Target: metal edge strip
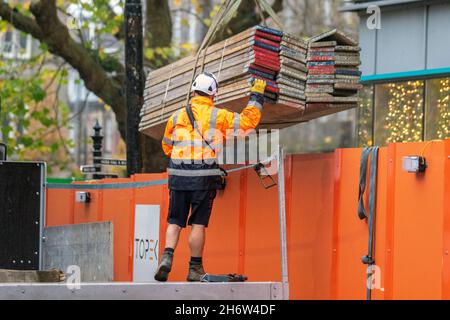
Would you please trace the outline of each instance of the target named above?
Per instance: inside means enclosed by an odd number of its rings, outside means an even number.
[[[141,182],[119,183],[95,184],[47,184],[47,189],[55,189],[83,190],[114,189],[120,189],[141,188],[155,186],[164,185],[168,183],[168,179],[162,179],[164,180],[145,181]]]

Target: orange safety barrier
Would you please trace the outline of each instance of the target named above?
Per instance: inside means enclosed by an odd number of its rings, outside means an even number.
[[[395,143],[379,150],[374,250],[376,279],[379,285],[372,292],[372,299],[450,299],[450,139],[428,143]],[[367,254],[368,230],[367,221],[360,221],[357,215],[359,168],[362,149],[337,149],[334,153],[295,155],[286,156],[285,164],[287,239],[290,299],[366,299],[366,267],[361,262],[361,257]],[[280,245],[277,188],[265,190],[253,170],[230,173],[226,192],[220,191],[215,202],[205,248],[205,267],[208,273],[242,273],[248,275],[250,281],[281,281]],[[47,193],[47,226],[103,221],[112,221],[114,225],[114,280],[119,281],[132,281],[133,260],[134,208],[136,204],[161,204],[160,249],[164,248],[164,239],[168,206],[167,184],[136,189],[113,189],[91,190],[92,202],[88,205],[74,203],[75,190],[49,189]],[[184,229],[175,256],[170,281],[184,281],[188,270],[189,252],[187,239],[188,231]],[[417,155],[423,151],[428,163],[428,170],[422,175],[408,173],[402,170],[402,156]],[[92,182],[96,184],[145,181],[166,179],[166,174],[138,174],[129,179],[117,179]]]

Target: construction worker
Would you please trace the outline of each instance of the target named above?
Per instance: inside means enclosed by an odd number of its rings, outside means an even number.
[[[165,153],[170,159],[168,169],[170,197],[165,249],[155,276],[156,281],[167,281],[169,272],[171,271],[174,252],[176,248],[181,230],[186,227],[186,223],[192,226],[189,238],[191,256],[187,281],[200,281],[205,272],[203,268],[202,259],[205,237],[205,229],[208,224],[217,189],[221,189],[222,185],[221,171],[217,162],[216,154],[222,142],[222,137],[230,137],[229,131],[247,130],[256,128],[260,121],[264,98],[266,81],[256,79],[251,89],[250,101],[240,114],[221,109],[215,107],[213,101],[218,89],[218,81],[213,74],[205,72],[196,76],[191,89],[191,110],[195,123],[193,127],[186,108],[182,108],[172,115],[168,120],[162,142],[162,147]],[[190,209],[192,210],[188,221]]]

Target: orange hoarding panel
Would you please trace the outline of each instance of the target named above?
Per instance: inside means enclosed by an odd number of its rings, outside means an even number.
[[[394,215],[392,226],[394,230],[393,243],[393,299],[441,299],[442,265],[442,246],[444,190],[444,143],[431,143],[425,154],[428,163],[428,167],[425,174],[411,174],[402,170],[402,164],[400,160],[405,156],[420,153],[423,143],[398,144],[396,148],[395,175],[395,187],[394,191],[395,201],[393,205]]]
[[[290,291],[290,298],[295,299],[330,299],[332,244],[333,190],[333,174],[334,157],[332,153],[325,154],[289,156],[286,161],[286,174],[292,173],[285,181],[291,181],[286,187],[287,198],[288,226],[288,256]]]
[[[450,299],[450,139],[445,141],[444,160],[444,173],[443,177],[444,183],[443,210],[443,243],[442,254],[443,258],[442,271],[442,299]]]
[[[381,148],[378,158],[374,251],[375,262],[372,299],[450,299],[450,140],[428,143],[400,143]],[[359,170],[362,149],[339,149],[332,153],[320,154],[288,155],[285,160],[287,242],[290,295],[291,299],[366,299],[367,265],[362,264],[361,257],[368,253],[368,225],[366,220],[360,220],[357,215]],[[278,193],[276,188],[264,189],[254,171],[250,170],[230,173],[226,190],[218,192],[208,230],[204,262],[208,273],[242,273],[248,275],[250,281],[281,281],[280,242],[278,208]],[[134,211],[137,204],[159,205],[161,211],[160,234],[160,254],[163,250],[169,197],[165,174],[139,174],[129,179],[109,180],[90,183],[100,187],[90,190],[92,200],[90,204],[75,203],[75,190],[73,185],[66,188],[49,188],[47,195],[47,226],[100,221],[112,221],[114,225],[114,276],[116,281],[132,281],[133,264]],[[188,229],[182,231],[169,281],[185,281],[189,264]],[[407,173],[402,168],[402,158],[407,155],[420,155],[422,152],[430,165],[424,174]],[[154,185],[141,187],[114,188],[116,183],[138,183],[152,181]],[[83,184],[77,183],[77,189],[81,190]]]

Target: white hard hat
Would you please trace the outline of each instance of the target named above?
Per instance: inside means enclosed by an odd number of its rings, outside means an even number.
[[[218,82],[216,77],[211,73],[207,72],[203,72],[196,77],[192,85],[191,91],[199,91],[211,96],[213,96],[217,93],[218,87]]]

